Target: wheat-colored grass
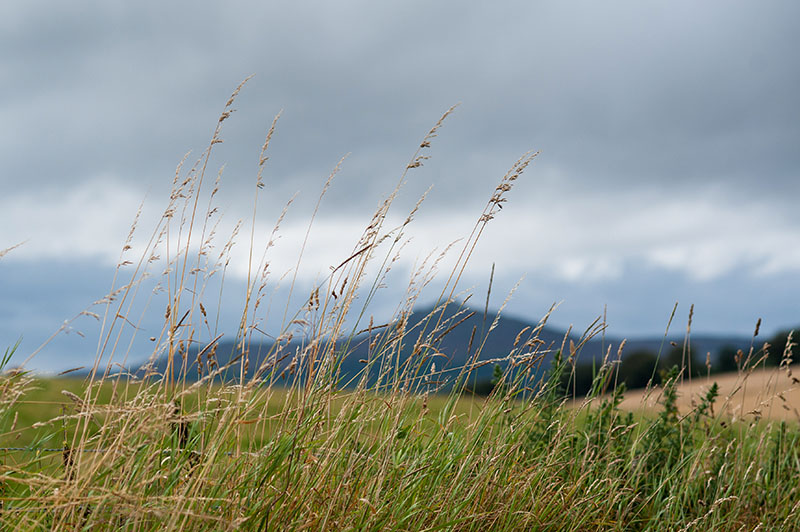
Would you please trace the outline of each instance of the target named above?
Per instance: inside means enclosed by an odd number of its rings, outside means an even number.
[[[715,407],[716,413],[725,419],[753,421],[761,419],[782,420],[800,422],[800,386],[793,378],[791,371],[787,372],[787,368],[769,367],[761,367],[750,371],[719,374],[706,377],[697,377],[679,384],[677,388],[679,396],[677,406],[683,412],[691,412],[714,382],[719,386],[720,399]],[[632,411],[653,412],[659,410],[662,397],[661,388],[627,391],[619,408]],[[798,368],[794,366],[788,366],[797,376]]]

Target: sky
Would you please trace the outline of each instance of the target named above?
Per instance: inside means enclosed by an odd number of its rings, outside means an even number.
[[[426,191],[391,283],[373,303],[377,316],[395,309],[417,264],[468,234],[504,173],[528,150],[540,152],[507,195],[508,201],[487,227],[459,286],[483,305],[494,264],[490,306],[497,309],[513,289],[505,312],[534,321],[559,302],[550,324],[581,329],[605,313],[610,335],[636,337],[662,334],[677,301],[676,321],[684,324],[694,303],[693,333],[749,335],[760,317],[767,333],[800,324],[800,221],[794,208],[800,189],[800,36],[795,27],[800,7],[795,1],[640,2],[636,1],[361,2],[104,2],[2,2],[0,11],[0,251],[23,242],[0,258],[0,351],[20,340],[20,359],[35,351],[51,334],[110,290],[130,227],[141,207],[132,253],[138,251],[165,207],[178,164],[187,152],[190,165],[207,146],[229,94],[248,76],[209,160],[209,183],[220,173],[219,234],[229,235],[240,218],[244,227],[225,281],[227,294],[215,304],[223,329],[235,328],[247,274],[246,240],[252,228],[263,245],[286,203],[293,199],[269,256],[274,273],[273,299],[281,317],[287,282],[323,184],[342,157],[347,156],[320,205],[296,281],[297,293],[307,293],[330,267],[346,259],[377,206],[393,190],[426,133],[450,106],[459,104],[438,131],[422,167],[409,171],[387,219],[400,224]],[[100,324],[82,315],[26,365],[50,372],[92,360],[97,350]],[[253,226],[259,154],[271,122],[281,113],[269,148]],[[143,336],[157,335],[164,311],[158,302],[140,325]],[[437,299],[436,282],[419,304]]]

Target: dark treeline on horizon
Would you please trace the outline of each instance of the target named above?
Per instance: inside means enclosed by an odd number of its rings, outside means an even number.
[[[691,345],[685,350],[683,345],[671,341],[669,351],[661,357],[655,352],[645,349],[638,349],[622,356],[615,371],[608,373],[607,390],[624,383],[626,389],[638,389],[653,385],[661,384],[669,370],[674,366],[684,369],[685,373],[693,377],[700,377],[738,371],[744,367],[751,367],[758,362],[767,367],[777,367],[785,360],[790,364],[793,360],[793,348],[797,346],[793,337],[787,351],[787,344],[791,331],[785,330],[775,334],[764,343],[753,342],[752,353],[732,346],[723,346],[713,357],[699,352]],[[580,397],[587,395],[591,390],[599,365],[597,361],[572,363],[568,361],[565,370],[562,374],[561,386],[566,393]],[[491,379],[481,379],[467,389],[477,395],[489,395],[501,381],[502,371],[501,366],[495,366],[495,373]]]

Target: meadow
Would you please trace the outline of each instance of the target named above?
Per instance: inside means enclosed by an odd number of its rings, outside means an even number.
[[[392,191],[367,222],[362,237],[289,319],[252,378],[246,378],[251,360],[249,348],[261,322],[270,261],[253,261],[237,337],[238,355],[220,364],[214,349],[221,336],[209,326],[218,295],[205,291],[209,277],[224,276],[232,240],[217,246],[220,256],[211,253],[213,202],[220,180],[204,195],[207,165],[241,85],[227,102],[206,150],[190,169],[178,168],[167,208],[137,260],[123,258],[99,319],[103,324],[97,354],[86,378],[41,378],[7,364],[14,348],[7,349],[0,378],[0,523],[7,530],[691,530],[800,530],[800,427],[795,419],[775,419],[744,409],[725,409],[764,363],[763,350],[753,349],[739,364],[737,385],[723,393],[711,382],[694,392],[681,392],[690,381],[680,366],[666,372],[661,387],[647,389],[637,408],[626,406],[624,386],[613,386],[619,352],[599,363],[588,398],[577,400],[567,386],[581,343],[546,344],[537,338],[537,328],[520,332],[489,397],[471,397],[465,390],[471,374],[487,362],[481,358],[481,337],[475,336],[468,365],[445,369],[437,346],[461,315],[444,314],[446,304],[459,304],[459,282],[480,237],[536,154],[525,154],[503,175],[468,237],[451,250],[456,259],[452,271],[438,272],[435,258],[415,273],[390,325],[357,324],[380,289],[419,203],[399,227],[385,227],[387,214],[408,172],[421,167],[451,108],[423,138]],[[161,279],[166,303],[162,332],[154,338],[151,359],[167,357],[166,371],[125,374],[110,371],[112,361],[124,358],[125,334],[138,335],[130,304],[151,274]],[[370,349],[363,376],[343,388],[337,373],[348,344],[362,328],[367,331]],[[434,275],[444,279],[434,310],[425,321],[410,327],[406,319]],[[275,121],[266,136],[253,186],[255,211],[270,142],[275,132]],[[775,378],[791,382],[792,345],[789,341]],[[186,378],[191,361],[199,368],[197,378]],[[201,346],[194,361],[187,360],[191,345]],[[297,336],[302,338],[302,348],[286,349]],[[133,228],[122,253],[132,250]],[[552,360],[540,379],[545,354]],[[321,200],[339,167],[324,185]],[[250,257],[267,254],[251,249]]]

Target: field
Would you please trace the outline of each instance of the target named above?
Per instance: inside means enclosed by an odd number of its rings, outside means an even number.
[[[571,403],[552,378],[532,397],[522,398],[511,382],[488,398],[325,389],[233,388],[214,384],[202,390],[187,385],[181,410],[162,400],[160,387],[131,386],[127,391],[110,381],[96,388],[97,402],[90,408],[62,390],[86,397],[86,384],[74,379],[30,380],[18,373],[4,377],[4,397],[19,397],[4,409],[3,445],[29,448],[3,453],[3,525],[20,529],[293,529],[414,529],[671,530],[677,527],[723,530],[754,529],[760,522],[772,529],[793,529],[800,521],[795,503],[797,470],[800,430],[795,422],[729,418],[701,382],[691,384],[705,393],[691,399],[674,374],[655,403],[642,408],[641,393],[595,397],[592,405]],[[753,372],[762,379],[776,370]],[[623,409],[632,400],[636,415]]]
[[[786,368],[760,368],[749,372],[714,375],[710,377],[687,380],[676,388],[679,395],[677,406],[682,411],[691,411],[714,382],[718,386],[720,399],[715,409],[723,418],[753,420],[763,419],[773,420],[800,421],[800,383],[793,381],[798,375],[786,370],[799,371],[794,365]],[[635,390],[627,393],[619,408],[635,411],[652,411],[658,408],[659,391]]]
[[[212,254],[214,200],[219,181],[203,196],[208,160],[241,85],[225,106],[206,151],[189,170],[178,169],[168,205],[152,236],[141,245],[132,242],[136,221],[125,244],[113,286],[102,302],[100,345],[88,379],[43,379],[7,365],[12,346],[0,366],[0,525],[9,530],[113,530],[136,531],[199,530],[800,530],[800,427],[780,404],[761,405],[762,398],[782,395],[793,413],[789,345],[780,369],[762,369],[763,361],[746,358],[736,379],[748,375],[744,385],[719,376],[720,387],[688,378],[677,365],[664,375],[662,387],[645,396],[608,388],[618,366],[612,361],[599,367],[588,400],[576,401],[562,385],[574,359],[573,344],[565,354],[539,340],[536,329],[521,331],[487,398],[470,397],[465,390],[469,375],[482,364],[480,336],[476,336],[469,364],[444,374],[438,345],[462,315],[445,313],[446,305],[461,305],[466,297],[458,286],[479,238],[536,154],[524,154],[500,180],[469,236],[451,250],[456,259],[452,270],[440,275],[435,258],[415,272],[392,320],[386,324],[363,323],[371,350],[362,365],[378,379],[357,378],[347,390],[339,389],[338,370],[354,328],[382,287],[419,204],[400,227],[384,227],[392,201],[409,173],[422,165],[451,108],[423,138],[392,191],[365,225],[364,235],[289,317],[253,378],[248,378],[251,346],[266,313],[265,295],[271,284],[267,250],[250,250],[248,289],[242,297],[237,356],[224,362],[215,355],[221,332],[213,328],[213,311],[223,292],[211,282],[225,275],[234,234]],[[136,301],[157,295],[147,311],[165,317],[161,333],[149,339],[153,356],[166,357],[166,371],[117,377],[106,372],[138,338]],[[421,322],[410,327],[407,320],[418,298],[437,274],[444,278],[433,312]],[[275,132],[274,122],[265,140],[253,192],[255,211],[270,140]],[[187,378],[189,346],[198,346],[199,381]],[[536,379],[545,354],[554,360],[544,379]],[[321,190],[321,201],[339,166]]]

